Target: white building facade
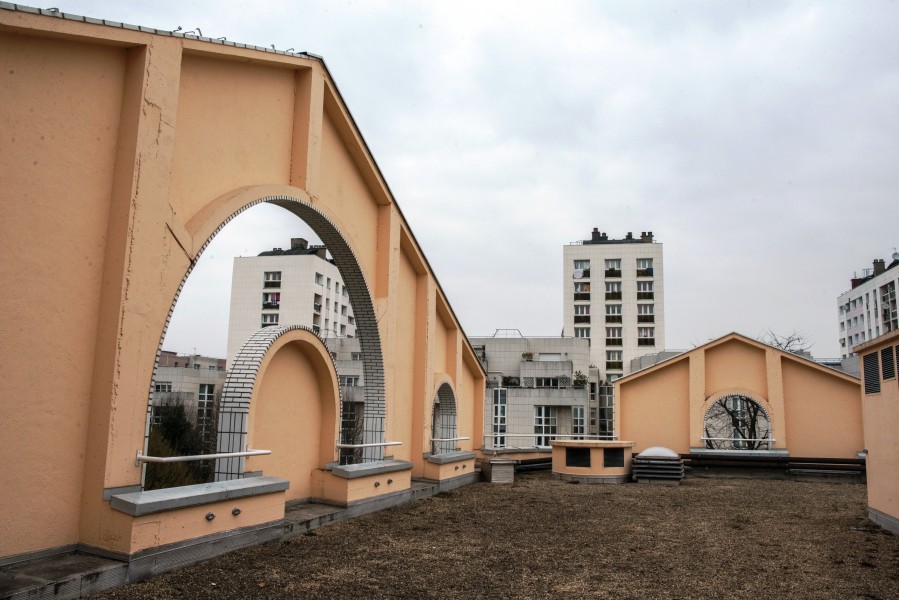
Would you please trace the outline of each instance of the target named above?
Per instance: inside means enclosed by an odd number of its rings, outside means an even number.
[[[873,268],[863,270],[861,277],[854,277],[851,281],[851,289],[838,296],[838,308],[840,349],[842,358],[854,356],[856,346],[887,333],[899,329],[899,315],[897,315],[897,288],[899,288],[899,253],[894,250],[891,263],[887,266],[884,259],[873,260]]]
[[[612,381],[629,373],[632,358],[661,351],[665,345],[663,244],[654,241],[652,232],[642,232],[638,239],[629,232],[624,239],[610,239],[607,234],[594,228],[590,239],[563,246],[563,337],[590,338],[590,361],[599,371],[601,380]]]
[[[547,450],[551,439],[578,437],[613,437],[614,421],[611,386],[599,386],[597,370],[589,368],[590,358],[589,340],[563,337],[524,337],[516,330],[498,330],[493,336],[468,338],[487,374],[484,422],[484,448],[495,451]]]
[[[234,259],[228,338],[227,363],[229,368],[238,352],[250,335],[262,327],[284,325],[302,325],[308,327],[323,338],[340,337],[356,337],[356,326],[348,294],[338,268],[327,257],[325,246],[310,246],[303,238],[293,238],[289,250],[277,248],[254,257],[238,257]]]

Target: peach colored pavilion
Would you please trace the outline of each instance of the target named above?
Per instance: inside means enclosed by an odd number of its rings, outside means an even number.
[[[448,302],[321,58],[5,5],[0,10],[0,151],[0,192],[3,204],[0,406],[2,470],[0,560],[6,563],[79,548],[130,560],[200,542],[245,536],[258,542],[277,527],[287,500],[318,499],[350,507],[408,499],[412,479],[429,479],[446,487],[471,482],[483,426],[484,374]],[[320,339],[301,327],[271,330],[246,352],[245,387],[233,377],[225,400],[230,437],[219,445],[227,450],[271,449],[272,455],[243,457],[222,467],[222,478],[208,489],[178,490],[167,497],[140,491],[148,418],[148,397],[161,340],[182,285],[206,245],[232,217],[259,202],[274,203],[303,218],[326,243],[344,277],[357,316],[365,366],[365,461],[358,465],[337,465],[339,390],[335,367]],[[452,410],[457,449],[435,457],[431,450],[437,392],[441,411]]]

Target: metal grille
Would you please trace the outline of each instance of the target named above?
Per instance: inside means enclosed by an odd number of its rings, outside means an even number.
[[[863,373],[865,394],[875,394],[880,392],[880,381],[878,353],[873,352],[863,356]]]
[[[891,379],[895,377],[895,361],[893,347],[888,347],[881,350],[882,373],[883,380]]]

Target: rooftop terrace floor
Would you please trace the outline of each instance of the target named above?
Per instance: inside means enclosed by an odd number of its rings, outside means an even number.
[[[899,598],[899,538],[881,530],[866,519],[866,495],[864,485],[764,479],[687,478],[681,486],[625,485],[581,485],[552,480],[546,472],[518,475],[515,485],[476,484],[399,507],[334,524],[285,541],[242,550],[211,561],[91,597],[111,599],[156,598],[510,598],[578,597],[601,598]]]

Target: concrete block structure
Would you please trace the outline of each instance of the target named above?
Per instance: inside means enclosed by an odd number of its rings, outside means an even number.
[[[733,333],[615,381],[615,396],[617,400],[616,429],[621,439],[635,441],[635,454],[653,445],[669,448],[682,455],[725,455],[730,457],[749,456],[774,460],[793,458],[832,459],[836,462],[852,464],[859,461],[858,454],[864,447],[861,406],[858,379],[798,355],[780,350],[739,334]]]
[[[0,420],[3,424],[0,507],[6,519],[0,542],[0,566],[78,550],[124,560],[131,580],[183,564],[191,558],[280,536],[287,500],[314,500],[338,504],[353,513],[413,498],[412,480],[438,478],[437,489],[474,481],[472,452],[480,449],[486,377],[447,299],[321,58],[242,44],[2,3],[0,7],[0,53],[6,85],[0,87],[3,222],[2,317]],[[331,353],[317,334],[302,326],[263,328],[243,344],[225,381],[219,419],[220,478],[202,489],[171,488],[166,496],[141,490],[155,378],[162,342],[179,292],[211,239],[235,216],[264,201],[301,217],[329,249],[353,307],[365,381],[363,425],[360,464],[340,464],[340,383]],[[67,244],[34,244],[35,233]],[[238,506],[224,499],[239,493]]]
[[[883,259],[873,260],[873,268],[863,270],[861,276],[851,278],[851,289],[840,295],[837,301],[839,317],[839,338],[842,359],[857,355],[856,346],[890,332],[899,330],[899,310],[897,310],[897,291],[899,291],[899,253],[894,250],[889,264]]]
[[[484,408],[484,451],[495,455],[530,454],[544,454],[549,457],[551,440],[574,437],[613,437],[613,410],[610,386],[601,385],[596,370],[590,368],[590,341],[585,338],[559,337],[523,337],[518,330],[498,330],[493,336],[469,338],[487,374],[487,387]]]
[[[895,534],[899,535],[899,436],[899,377],[896,372],[899,365],[899,330],[895,330],[855,347],[861,364],[862,378],[861,394],[864,425],[864,440],[867,458],[868,513],[871,520]]]
[[[639,238],[629,232],[623,239],[614,239],[594,228],[590,239],[563,246],[563,336],[590,339],[590,362],[598,368],[600,379],[610,382],[629,373],[631,360],[641,355],[659,352],[665,347],[664,282],[663,245],[655,240],[652,232],[642,232]]]

